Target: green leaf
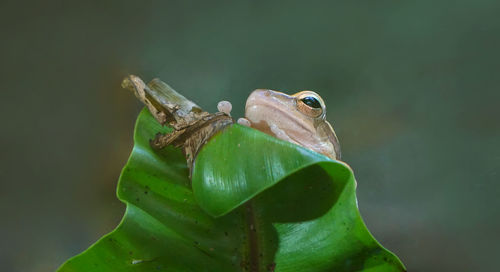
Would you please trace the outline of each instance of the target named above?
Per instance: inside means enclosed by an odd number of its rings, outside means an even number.
[[[128,205],[122,221],[116,229],[102,238],[87,250],[69,260],[58,269],[62,272],[71,271],[273,271],[404,271],[404,267],[398,259],[374,240],[366,228],[358,212],[355,195],[355,182],[351,169],[343,163],[331,160],[324,156],[295,145],[274,138],[255,130],[237,125],[233,125],[217,135],[204,146],[198,155],[193,173],[192,186],[189,179],[185,159],[180,150],[169,147],[161,151],[155,151],[150,148],[149,141],[158,132],[167,132],[166,128],[160,126],[147,111],[143,110],[137,121],[134,138],[135,145],[130,158],[122,172],[117,191],[118,198]]]

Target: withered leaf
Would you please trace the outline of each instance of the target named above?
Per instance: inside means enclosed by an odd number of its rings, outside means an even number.
[[[150,143],[154,149],[161,149],[168,145],[173,145],[177,147],[181,147],[186,158],[188,166],[191,172],[197,154],[201,148],[212,136],[234,122],[232,118],[224,112],[210,113],[203,111],[200,107],[177,92],[167,84],[158,79],[154,79],[146,85],[138,76],[130,75],[122,81],[122,87],[131,90],[140,101],[144,103],[151,113],[160,124],[171,126],[174,130],[170,133],[157,135]]]

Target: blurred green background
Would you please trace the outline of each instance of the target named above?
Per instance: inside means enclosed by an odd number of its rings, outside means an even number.
[[[255,88],[269,88],[291,92],[307,89],[318,91],[327,102],[329,120],[333,123],[341,142],[344,160],[352,166],[357,177],[359,207],[368,227],[380,242],[399,256],[410,271],[495,271],[500,230],[499,204],[500,128],[499,88],[500,84],[500,1],[470,1],[125,1],[29,1],[2,1],[0,5],[1,57],[0,209],[1,218],[0,271],[53,271],[66,259],[82,251],[117,225],[125,208],[115,197],[116,182],[131,149],[133,126],[141,105],[131,93],[120,88],[121,79],[131,72],[147,80],[159,77],[209,111],[215,111],[218,100],[230,100],[233,104],[233,116],[242,117],[246,96]]]

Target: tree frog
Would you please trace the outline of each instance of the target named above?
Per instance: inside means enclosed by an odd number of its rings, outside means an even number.
[[[284,93],[272,90],[264,89],[257,89],[251,93],[246,102],[245,113],[245,118],[240,118],[237,123],[252,127],[277,138],[297,144],[314,151],[325,155],[332,159],[340,160],[341,155],[339,142],[333,128],[326,119],[326,107],[322,98],[316,93],[312,91],[302,91],[292,95],[288,95]]]

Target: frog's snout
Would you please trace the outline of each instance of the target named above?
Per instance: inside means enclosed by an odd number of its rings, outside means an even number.
[[[261,103],[259,102],[261,101],[266,101],[271,94],[270,90],[264,89],[256,89],[251,93],[247,99],[246,103],[246,107],[249,107],[253,105]]]

